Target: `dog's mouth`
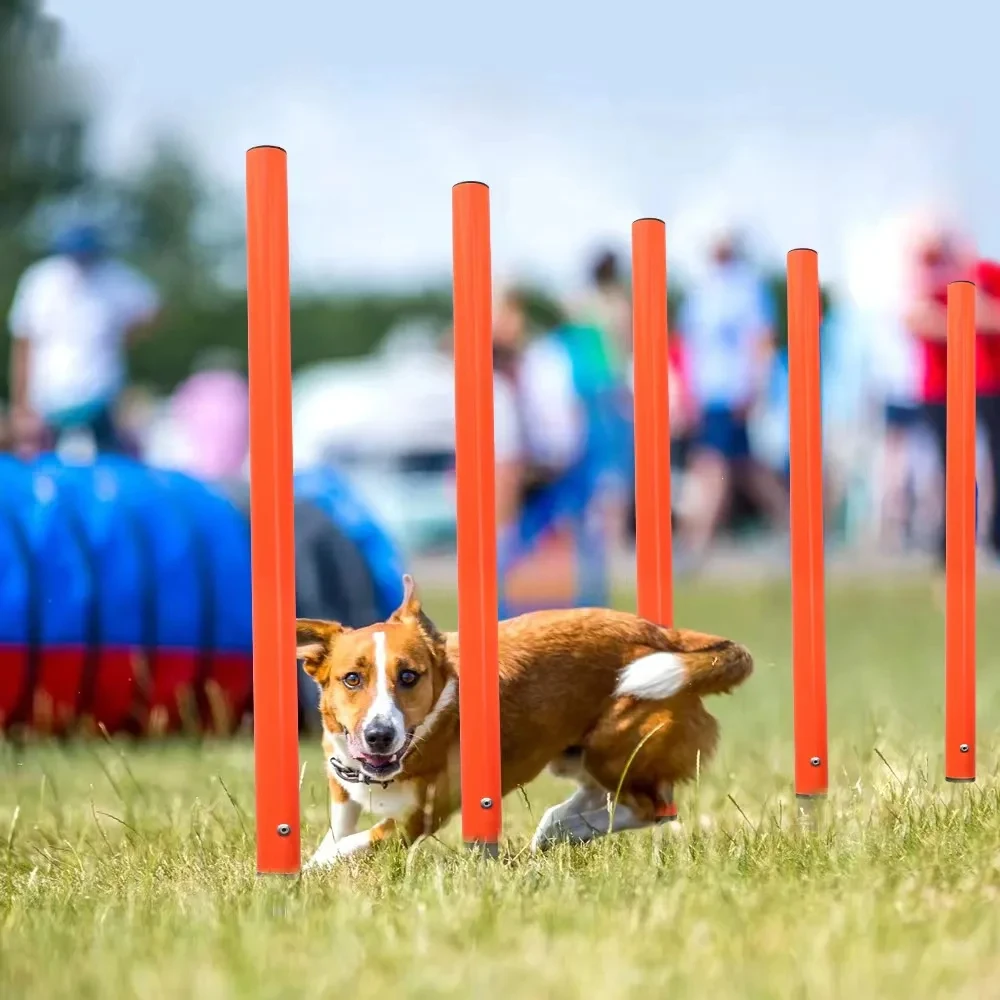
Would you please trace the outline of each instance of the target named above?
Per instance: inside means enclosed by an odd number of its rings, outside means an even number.
[[[382,779],[394,776],[401,770],[403,759],[410,748],[413,736],[413,730],[409,730],[406,734],[403,744],[396,752],[387,755],[371,753],[363,749],[361,745],[353,739],[348,741],[348,748],[351,755],[361,766],[362,770],[371,777]]]

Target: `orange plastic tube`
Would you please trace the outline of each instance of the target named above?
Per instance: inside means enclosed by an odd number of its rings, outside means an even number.
[[[462,666],[460,686],[462,827],[465,844],[496,854],[502,825],[498,653],[498,619],[497,544],[495,488],[492,343],[492,291],[489,190],[485,183],[463,182],[453,187],[453,291],[455,382],[458,615],[462,647]]]
[[[821,391],[820,370],[820,296],[817,253],[811,249],[795,249],[787,255],[787,277],[790,451],[791,576],[793,643],[793,690],[795,786],[798,797],[809,798],[826,795],[828,787],[828,755],[824,554]]]
[[[959,281],[949,284],[947,299],[947,357],[946,556],[946,675],[945,772],[947,781],[968,782],[975,781],[976,760],[976,461],[975,364],[975,287],[971,282]]]
[[[249,149],[246,160],[248,328],[254,726],[257,874],[298,874],[301,865],[299,800],[292,449],[288,208],[286,151],[278,147],[262,146]]]
[[[673,589],[671,499],[671,446],[669,413],[666,236],[663,220],[645,217],[632,223],[632,234],[635,494],[636,518],[637,611],[640,615],[668,628],[673,624]]]

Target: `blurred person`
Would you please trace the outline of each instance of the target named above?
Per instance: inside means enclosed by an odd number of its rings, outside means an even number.
[[[676,483],[671,494],[674,501],[672,508],[676,508],[676,499],[683,490],[692,433],[696,425],[696,408],[692,399],[682,345],[672,330],[668,339],[668,413],[670,433],[670,461],[672,480]],[[634,540],[635,519],[634,470],[634,438],[626,443],[628,463],[631,508],[631,525]],[[634,365],[630,365],[628,372],[628,389],[630,396],[626,418],[630,432],[634,429]]]
[[[878,315],[876,328],[872,330],[873,343],[870,358],[874,366],[873,377],[881,411],[883,430],[879,444],[878,539],[890,549],[906,548],[914,533],[914,517],[917,507],[914,449],[921,418],[920,393],[920,356],[914,340],[905,326],[897,317]]]
[[[937,495],[943,496],[943,479],[946,453],[947,335],[946,314],[947,284],[968,274],[970,258],[952,235],[942,228],[936,227],[920,237],[914,249],[909,297],[904,307],[903,321],[919,352],[919,398],[923,425],[932,438],[938,458],[939,469]],[[937,525],[935,549],[942,564],[944,559],[944,526],[942,517]]]
[[[589,290],[568,305],[568,318],[575,332],[576,350],[587,354],[588,383],[601,383],[608,395],[609,405],[619,416],[611,418],[618,427],[614,442],[608,442],[608,447],[620,452],[615,471],[609,471],[604,509],[611,538],[623,547],[630,524],[630,509],[634,494],[633,387],[633,321],[630,282],[623,273],[619,256],[611,248],[597,252],[591,264]],[[676,370],[672,365],[667,376],[676,379]]]
[[[147,439],[157,411],[158,401],[156,394],[149,386],[133,383],[124,388],[118,398],[115,414],[115,422],[116,430],[122,450],[133,458],[141,459],[145,453]]]
[[[612,250],[603,250],[596,257],[590,270],[590,288],[578,299],[570,303],[569,313],[572,321],[581,326],[593,327],[600,331],[605,365],[623,379],[628,376],[625,371],[632,351],[632,310],[629,286],[622,274],[618,256]]]
[[[974,277],[977,287],[976,315],[977,319],[976,370],[977,415],[986,439],[990,473],[988,489],[980,489],[980,498],[983,503],[988,493],[991,507],[988,523],[981,515],[980,526],[985,529],[989,544],[996,556],[1000,556],[1000,261],[983,259],[977,262]]]
[[[242,359],[238,352],[221,349],[209,350],[195,361],[195,371],[176,388],[166,407],[166,417],[151,440],[148,454],[152,463],[177,469],[204,481],[219,481],[241,477],[247,460],[249,443],[249,401],[247,380],[242,371]]]
[[[509,379],[496,371],[497,359],[496,348],[494,343],[493,407],[494,415],[495,496],[497,525],[501,530],[514,524],[520,507],[522,450],[520,440],[520,418],[513,390]],[[437,343],[438,349],[444,354],[454,358],[454,327],[450,324],[443,329]]]
[[[926,424],[936,443],[942,479],[946,468],[947,438],[947,286],[954,280],[973,280],[977,286],[976,321],[976,377],[977,417],[987,443],[991,482],[987,492],[994,498],[992,514],[985,528],[989,543],[995,554],[1000,554],[1000,506],[996,501],[1000,479],[1000,263],[977,258],[965,249],[954,234],[940,229],[923,238],[917,245],[914,286],[905,319],[921,350],[922,369],[921,390],[922,408]],[[937,553],[942,566],[945,558],[945,526],[942,518],[938,534]]]
[[[880,509],[878,476],[871,473],[881,468],[884,433],[872,434],[873,424],[881,429],[887,399],[900,399],[894,394],[907,383],[899,378],[899,360],[893,352],[900,345],[885,335],[893,319],[859,305],[847,295],[825,308],[821,323],[821,382],[825,523],[848,544],[856,543],[868,532],[881,536],[881,526],[870,511]],[[903,517],[912,463],[908,448],[902,456]],[[898,328],[897,341],[902,338],[904,348],[911,348],[908,336]],[[788,414],[786,405],[783,423],[787,446]],[[788,388],[787,369],[784,373],[784,387]],[[914,404],[914,423],[919,418]]]
[[[159,298],[152,284],[134,269],[109,255],[98,227],[79,224],[60,233],[49,256],[31,265],[18,280],[8,320],[12,343],[10,376],[12,424],[21,449],[30,452],[54,445],[63,435],[85,433],[98,451],[116,451],[120,446],[114,422],[115,404],[125,382],[126,347],[146,335],[159,312]]]
[[[584,432],[582,407],[575,391],[572,359],[563,344],[552,335],[530,338],[525,298],[518,289],[510,288],[500,294],[495,314],[493,354],[494,371],[501,390],[494,403],[497,432],[498,504],[501,525],[511,525],[526,501],[532,494],[556,481],[582,451]]]
[[[774,359],[773,307],[762,279],[747,259],[739,234],[731,230],[720,233],[711,246],[711,264],[706,275],[690,284],[679,318],[678,336],[682,344],[695,424],[681,507],[680,539],[694,559],[702,557],[713,540],[733,490],[733,475],[738,476],[751,496],[774,523],[783,527],[788,522],[787,493],[777,472],[755,459],[751,452],[748,424],[749,415],[766,390]]]
[[[6,406],[0,400],[0,453],[10,452],[13,448],[14,444],[14,440],[8,411]]]

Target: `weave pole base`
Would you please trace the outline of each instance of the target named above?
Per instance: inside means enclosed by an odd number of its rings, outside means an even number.
[[[498,844],[479,841],[465,841],[465,847],[471,853],[478,854],[493,860],[499,858],[499,851]]]
[[[803,829],[814,832],[823,816],[827,799],[826,793],[806,794],[796,793],[797,813],[798,820]]]

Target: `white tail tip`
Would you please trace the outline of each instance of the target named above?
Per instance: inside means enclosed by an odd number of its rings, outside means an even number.
[[[615,692],[615,696],[627,696],[647,700],[662,700],[677,694],[687,683],[687,671],[682,657],[674,653],[661,651],[646,655],[633,662],[621,672]]]

